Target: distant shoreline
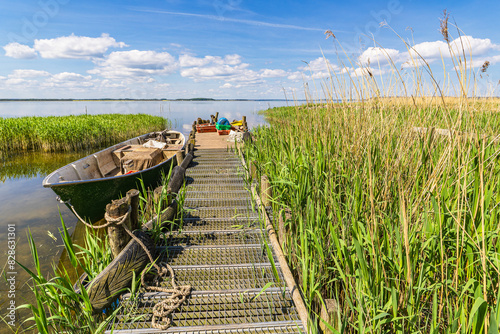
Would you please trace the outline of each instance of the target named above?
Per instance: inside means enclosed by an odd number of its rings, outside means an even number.
[[[201,98],[172,99],[130,99],[126,98],[114,99],[107,98],[97,99],[43,99],[27,98],[25,99],[0,99],[0,102],[88,102],[96,102],[119,101],[134,102],[136,101],[141,102],[156,101],[160,102],[185,101],[193,102],[194,101],[222,102],[229,101],[235,102],[253,101],[251,102],[259,101],[263,102],[270,101],[286,101],[286,99],[223,99]]]

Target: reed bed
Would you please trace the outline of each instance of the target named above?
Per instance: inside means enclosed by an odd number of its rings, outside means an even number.
[[[334,299],[338,306],[336,314],[326,327],[332,332],[355,333],[498,333],[500,321],[499,290],[500,261],[499,224],[500,185],[499,102],[498,98],[475,98],[475,87],[468,50],[455,54],[449,49],[454,62],[459,91],[452,97],[446,95],[453,87],[440,87],[426,61],[419,59],[423,65],[401,70],[393,64],[384,78],[374,78],[366,67],[358,65],[367,75],[353,75],[346,67],[342,74],[331,72],[330,78],[318,84],[325,97],[313,99],[305,84],[308,105],[270,109],[265,112],[270,126],[254,128],[255,142],[243,148],[247,161],[255,161],[260,175],[268,175],[272,185],[274,218],[282,217],[286,222],[277,233],[284,235],[283,248],[316,325],[320,324],[319,315],[326,299]],[[440,136],[434,128],[453,129],[451,136]],[[427,132],[415,132],[413,127],[427,127]],[[447,28],[445,41],[450,41]]]
[[[497,164],[500,146],[481,139],[473,140],[458,136],[444,138],[432,133],[418,134],[410,130],[419,123],[419,110],[408,109],[403,116],[401,110],[335,106],[328,108],[279,108],[267,111],[271,126],[255,129],[256,144],[247,149],[247,159],[257,161],[261,174],[267,174],[272,179],[275,212],[281,214],[287,207],[294,213],[285,228],[286,240],[284,250],[301,286],[311,311],[318,314],[324,299],[337,299],[341,313],[337,328],[347,332],[478,332],[487,327],[497,329],[500,318],[498,279],[500,255],[497,240],[499,231],[500,169]]]
[[[39,117],[0,118],[0,153],[30,151],[53,152],[61,151],[66,152],[105,147],[138,135],[153,131],[159,131],[165,129],[169,124],[167,120],[161,117],[142,114],[128,115],[114,114],[61,116]]]

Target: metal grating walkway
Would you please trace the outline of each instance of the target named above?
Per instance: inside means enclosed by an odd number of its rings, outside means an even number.
[[[175,271],[177,284],[182,285],[190,284],[193,288],[191,295],[172,315],[172,326],[164,331],[151,328],[151,310],[155,303],[167,294],[140,291],[137,296],[124,295],[120,301],[123,307],[113,327],[113,333],[183,333],[198,334],[235,333],[303,333],[304,329],[286,284],[277,258],[269,244],[269,238],[259,219],[259,215],[252,202],[249,186],[244,180],[244,169],[238,156],[224,149],[195,150],[195,157],[186,172],[186,188],[183,219],[178,229],[167,234],[157,245],[157,250],[161,252],[161,260],[169,263]],[[162,286],[171,287],[168,280]]]

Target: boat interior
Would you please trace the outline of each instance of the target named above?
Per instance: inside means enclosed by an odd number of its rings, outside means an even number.
[[[174,156],[178,150],[182,149],[184,142],[184,137],[181,133],[174,131],[152,132],[151,133],[131,139],[103,150],[67,165],[55,171],[49,178],[45,180],[47,185],[51,184],[74,181],[97,179],[122,175],[137,172],[152,167],[165,161]]]

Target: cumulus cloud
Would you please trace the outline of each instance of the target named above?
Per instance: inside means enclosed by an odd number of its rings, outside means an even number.
[[[443,55],[445,57],[449,55],[448,46],[446,42],[442,41],[435,41],[433,42],[425,42],[414,45],[410,50],[410,53],[413,58],[420,58],[429,59],[439,58]]]
[[[465,54],[467,57],[472,56],[479,56],[484,55],[493,50],[500,50],[500,46],[493,43],[488,39],[475,38],[471,36],[462,36],[451,41],[449,47],[446,42],[442,41],[424,42],[414,45],[406,55],[404,62],[408,62],[406,66],[413,66],[410,58],[410,54],[413,59],[418,60],[422,58],[429,63],[431,63],[437,59],[454,57]]]
[[[381,75],[386,73],[386,69],[382,68],[381,69],[377,68],[365,67],[359,67],[354,69],[349,67],[348,68],[344,68],[341,73],[351,73],[349,74],[356,77],[369,76],[376,76]]]
[[[296,81],[303,80],[304,78],[304,74],[300,71],[295,71],[287,76],[288,81],[289,80]]]
[[[118,42],[107,34],[103,34],[99,37],[95,38],[83,36],[76,36],[73,34],[69,36],[65,36],[52,39],[38,39],[34,41],[34,49],[39,53],[42,58],[59,58],[82,59],[101,58],[109,48],[122,48],[128,46],[122,42]]]
[[[227,55],[223,58],[216,56],[211,56],[209,55],[202,58],[198,57],[191,56],[191,55],[184,54],[179,57],[179,63],[181,67],[198,67],[205,66],[209,64],[226,65],[237,65],[241,63],[241,56],[235,54],[231,55]]]
[[[50,80],[56,82],[64,82],[73,81],[90,80],[92,76],[84,76],[80,74],[76,73],[68,72],[61,72],[63,73],[54,74]]]
[[[461,36],[450,43],[452,49],[456,52],[462,52],[462,49],[468,55],[476,56],[485,54],[492,50],[499,50],[500,46],[492,43],[490,39],[486,39],[474,38],[471,36]]]
[[[190,67],[203,66],[209,64],[214,57],[207,56],[203,58],[195,57],[188,55],[180,55],[179,58],[179,65],[182,67]]]
[[[281,69],[263,69],[262,71],[261,69],[260,76],[263,78],[282,77],[284,77],[288,75],[289,74],[285,71]]]
[[[332,66],[332,65],[329,60],[322,57],[318,57],[318,58],[311,61],[305,64],[307,65],[298,68],[305,71],[317,72],[321,72],[326,71],[327,73],[330,67],[331,70]]]
[[[473,68],[477,68],[481,67],[486,63],[484,62],[489,62],[489,65],[493,65],[499,63],[500,63],[500,55],[494,55],[496,56],[485,57],[474,59],[473,58],[472,62],[468,61],[467,66]],[[458,65],[453,68],[456,70],[460,70],[460,66]]]
[[[94,86],[94,82],[92,82],[92,76],[85,76],[78,73],[68,72],[62,72],[53,75],[53,76],[46,80],[43,84],[44,87],[48,87],[53,88],[53,87],[64,88],[88,88]]]
[[[224,64],[214,64],[214,65],[202,67],[194,67],[181,70],[181,76],[186,77],[192,78],[196,81],[201,81],[211,79],[220,79],[227,80],[243,74],[245,72],[245,68],[248,67],[248,64],[241,64],[236,66],[232,66]]]
[[[185,55],[180,56],[179,61],[182,68],[180,72],[181,76],[190,78],[198,82],[212,79],[230,81],[255,81],[258,76],[254,71],[247,69],[250,65],[246,63],[242,63],[241,56],[235,54],[233,55],[227,55],[223,58],[218,56],[206,56],[202,58]]]
[[[167,52],[144,51],[134,50],[128,51],[117,51],[113,52],[103,59],[95,61],[98,67],[92,70],[88,71],[91,74],[97,74],[107,78],[134,77],[145,77],[153,75],[163,75],[173,73],[178,67],[175,58]]]
[[[331,61],[323,57],[319,57],[309,62],[307,62],[305,66],[298,67],[299,71],[300,70],[304,72],[296,72],[289,75],[288,78],[291,80],[307,79],[316,78],[320,79],[329,77],[332,72],[338,72],[343,69],[337,65],[332,63]]]
[[[37,57],[36,51],[32,48],[26,45],[23,45],[16,42],[14,42],[6,45],[2,48],[5,50],[5,56],[20,59],[32,59]]]
[[[18,70],[13,70],[11,74],[10,73],[9,78],[30,78],[47,77],[52,75],[48,72],[46,71],[27,69],[16,69]]]
[[[257,71],[250,69],[250,64],[242,62],[242,56],[234,54],[222,57],[216,56],[195,57],[188,55],[181,55],[178,60],[181,67],[180,75],[184,77],[190,78],[197,82],[209,80],[222,80],[226,83],[218,88],[237,88],[245,86],[264,84],[264,79],[282,77],[286,77],[289,73],[281,69],[262,69]]]
[[[395,62],[399,61],[400,53],[397,49],[392,49],[376,47],[370,47],[364,51],[358,58],[359,62],[364,66],[371,64],[380,65],[385,65],[391,62],[391,60]]]
[[[18,78],[12,77],[14,78],[8,78],[5,80],[5,84],[8,86],[20,86],[22,85],[26,87],[30,87],[34,85],[34,83],[37,83],[37,81],[33,80],[27,80],[23,78]]]

